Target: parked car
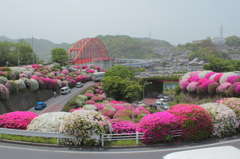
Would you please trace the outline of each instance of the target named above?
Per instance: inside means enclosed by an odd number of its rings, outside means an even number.
[[[143,72],[142,71],[141,76],[149,76],[149,74],[145,72]]]
[[[83,87],[83,83],[81,82],[77,82],[76,85],[77,88]]]
[[[35,106],[34,107],[35,110],[41,110],[47,106],[48,105],[44,102],[37,102]]]
[[[162,100],[160,101],[166,102],[170,101],[170,100],[169,96],[163,94],[159,94],[157,97],[160,99]]]
[[[61,95],[62,94],[66,94],[71,93],[71,91],[69,87],[65,86],[66,87],[62,87],[60,90]]]
[[[161,108],[165,110],[166,110],[170,107],[169,106],[167,103],[163,102],[161,102],[160,105]]]

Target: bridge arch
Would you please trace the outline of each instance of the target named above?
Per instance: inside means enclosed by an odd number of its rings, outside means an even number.
[[[106,49],[103,43],[100,39],[96,38],[85,38],[78,41],[74,44],[72,46],[68,51],[68,52],[70,56],[70,61],[74,62],[72,63],[75,64],[80,64],[92,62],[96,61],[109,60],[110,60],[110,58]]]

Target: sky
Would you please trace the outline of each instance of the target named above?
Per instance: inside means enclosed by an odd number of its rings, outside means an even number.
[[[223,27],[223,37],[227,37],[235,35],[240,37],[240,0],[0,0],[0,36],[5,36],[12,39],[28,38],[45,39],[58,44],[63,43],[73,43],[84,38],[88,38],[95,37],[99,35],[126,35],[137,38],[150,37],[153,39],[164,40],[174,45],[183,44],[197,40],[207,39],[205,37],[220,37],[220,29],[221,23]]]

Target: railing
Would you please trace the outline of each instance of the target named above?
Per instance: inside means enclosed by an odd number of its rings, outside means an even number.
[[[59,146],[59,139],[62,138],[74,138],[74,136],[70,136],[62,134],[58,132],[46,132],[34,131],[30,131],[24,130],[14,129],[0,128],[0,140],[1,138],[1,134],[9,134],[13,135],[30,136],[42,137],[51,138],[55,138],[57,139],[57,143]]]
[[[75,138],[74,136],[66,135],[63,134],[58,132],[49,132],[31,131],[15,129],[0,128],[0,140],[1,138],[1,134],[22,135],[20,136],[31,136],[42,137],[51,138],[55,138],[57,139],[57,143],[59,146],[60,140],[58,139],[63,138]],[[102,146],[104,146],[104,141],[121,140],[136,140],[136,145],[138,145],[139,140],[144,139],[144,133],[141,133],[137,132],[135,133],[131,133],[113,134],[101,134],[101,139],[100,139],[100,135],[93,135],[94,138],[99,139],[101,140]],[[175,131],[171,131],[175,134],[172,135],[175,137],[177,137],[181,135],[181,130],[177,130]]]

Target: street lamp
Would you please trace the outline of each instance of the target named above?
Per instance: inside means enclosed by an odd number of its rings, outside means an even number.
[[[146,84],[152,84],[152,82],[148,82],[144,84],[143,87],[143,101],[144,99],[144,88]]]

